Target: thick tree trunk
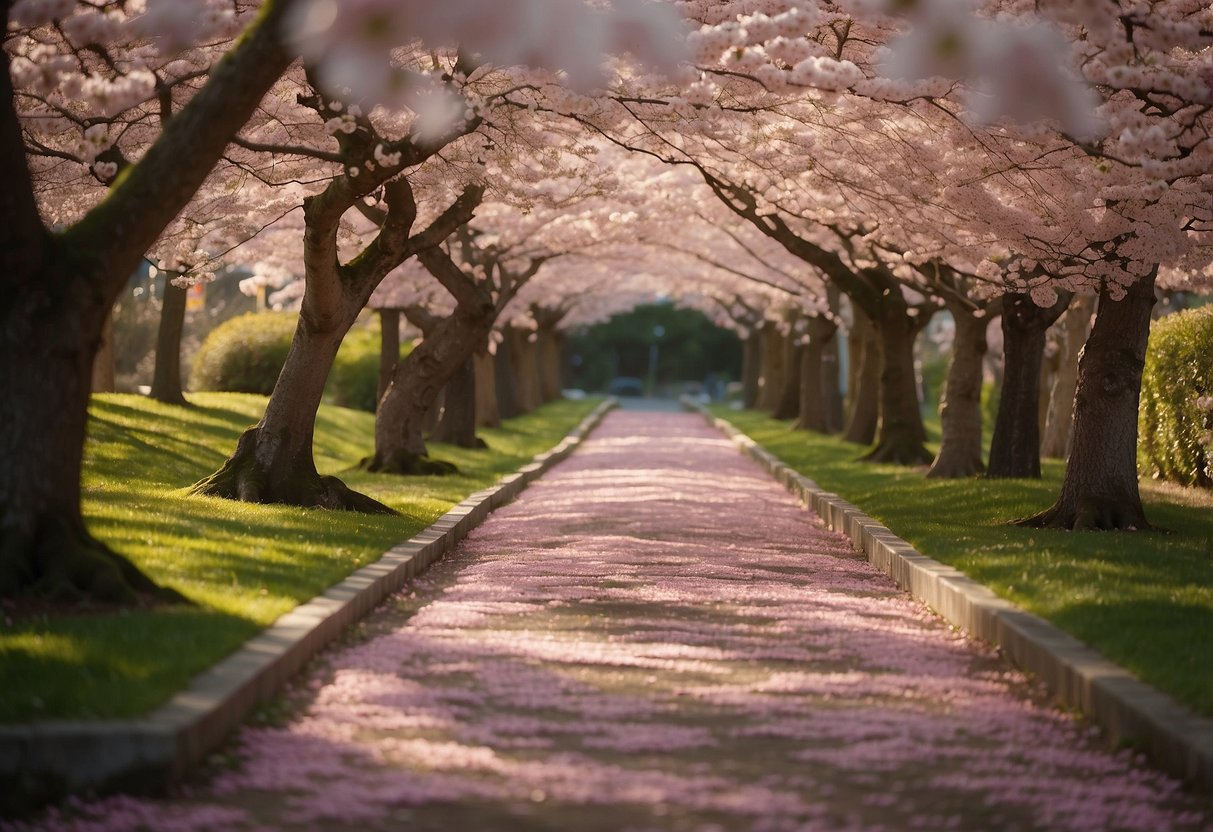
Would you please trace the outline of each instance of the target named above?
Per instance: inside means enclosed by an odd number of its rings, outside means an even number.
[[[874,326],[866,314],[853,305],[854,321],[848,339],[850,358],[848,389],[848,417],[843,438],[847,441],[870,446],[874,440],[879,417],[879,398],[881,362],[879,340]]]
[[[82,458],[94,359],[104,323],[104,306],[81,298],[55,298],[47,295],[6,296],[0,309],[0,373],[5,393],[0,398],[0,561],[0,597],[27,595],[71,602],[89,600],[123,603],[185,600],[177,592],[156,586],[127,560],[88,535],[80,510]],[[50,314],[52,307],[61,324],[53,328],[29,326],[36,317]]]
[[[80,481],[91,373],[106,316],[141,257],[198,189],[230,139],[291,60],[278,40],[281,21],[291,2],[268,5],[259,20],[212,70],[204,87],[169,121],[161,136],[81,221],[52,235],[42,225],[30,184],[21,127],[14,105],[8,54],[0,51],[0,165],[6,178],[0,194],[0,277],[5,285],[0,304],[0,526],[0,596],[25,594],[131,603],[141,599],[182,600],[177,592],[158,588],[129,563],[87,534],[80,509]]]
[[[469,356],[445,385],[444,402],[441,419],[431,435],[432,441],[450,444],[465,448],[482,449],[487,447],[486,443],[476,436],[476,405],[478,397],[476,386],[476,375],[473,356]]]
[[[1152,311],[1156,270],[1130,287],[1125,298],[1114,302],[1105,291],[1101,292],[1094,325],[1081,355],[1074,413],[1072,447],[1058,500],[1051,508],[1020,523],[1031,526],[1081,530],[1150,529],[1140,498],[1136,462],[1138,414],[1141,381]]]
[[[1038,414],[1040,391],[1039,387],[1046,332],[1064,310],[1068,302],[1068,295],[1048,309],[1037,306],[1026,293],[1009,293],[1004,296],[1002,323],[1004,346],[1003,382],[991,446],[987,476],[994,478],[1040,478],[1040,440]]]
[[[831,421],[833,417],[830,386],[833,386],[833,398],[838,400],[837,363],[827,364],[826,357],[830,346],[836,344],[836,324],[827,318],[816,316],[809,318],[808,341],[803,348],[799,367],[800,383],[799,417],[794,429],[826,433],[831,432]]]
[[[305,309],[299,319],[289,352],[261,421],[242,435],[233,454],[218,471],[194,486],[193,493],[259,503],[275,503],[376,513],[393,513],[391,509],[368,497],[351,490],[335,477],[319,475],[315,467],[313,452],[315,417],[321,402],[326,381],[342,339],[356,317],[356,313],[337,320],[317,320]]]
[[[472,309],[459,305],[453,314],[442,321],[398,365],[380,406],[376,422],[374,455],[363,461],[362,466],[371,471],[404,475],[453,473],[457,470],[453,464],[429,459],[424,437],[425,417],[436,395],[470,359],[478,346],[484,343],[493,324],[495,310],[490,302]]]
[[[786,351],[784,347],[784,339],[775,323],[768,321],[763,324],[761,332],[762,345],[761,349],[762,363],[759,395],[755,406],[761,410],[774,411],[778,405],[784,382]]]
[[[541,405],[538,353],[536,341],[531,340],[531,332],[508,326],[505,330],[505,338],[510,341],[510,367],[514,381],[513,387],[517,406],[524,413],[532,412]]]
[[[541,403],[547,403],[559,400],[562,396],[562,374],[565,336],[562,331],[549,327],[540,327],[537,344]]]
[[[509,339],[502,332],[503,338],[498,344],[493,360],[493,364],[498,414],[501,419],[511,419],[523,414],[519,405],[516,392],[514,375],[512,369],[513,362],[512,353],[512,346]]]
[[[802,360],[805,349],[795,334],[790,334],[784,341],[784,365],[783,383],[773,415],[774,419],[795,419],[800,414],[801,400]]]
[[[745,409],[754,409],[757,405],[760,388],[761,362],[761,335],[758,330],[752,329],[743,341],[742,376],[742,404]]]
[[[396,366],[400,359],[400,311],[395,309],[380,309],[379,313],[381,328],[381,345],[378,375],[377,402],[381,401],[390,381]]]
[[[893,301],[886,297],[882,304],[880,319],[876,322],[880,346],[880,362],[879,415],[875,447],[863,457],[867,461],[909,465],[929,464],[933,458],[925,446],[926,434],[921,415],[914,360],[914,343],[919,332],[926,323],[921,316],[911,316],[903,303]]]
[[[116,385],[115,351],[114,346],[113,318],[112,310],[105,320],[100,341],[93,362],[91,387],[93,393],[115,393]]]
[[[1049,411],[1041,449],[1042,456],[1053,458],[1064,458],[1068,457],[1075,398],[1078,380],[1078,365],[1082,349],[1091,329],[1091,316],[1095,312],[1095,295],[1079,295],[1074,300],[1064,316],[1064,335],[1061,340],[1061,352],[1058,369],[1051,392]]]
[[[164,403],[182,406],[188,404],[184,396],[181,375],[181,345],[183,336],[188,293],[188,288],[175,286],[171,280],[166,279],[163,302],[157,336],[154,371],[150,394],[151,398]]]
[[[970,310],[958,304],[951,304],[950,308],[955,322],[955,335],[940,410],[942,436],[939,453],[927,474],[927,478],[960,478],[974,476],[984,472],[981,400],[984,356],[988,347],[986,337],[988,318],[974,316]]]
[[[477,393],[476,402],[476,427],[498,427],[502,423],[498,410],[498,399],[496,385],[495,358],[486,352],[482,353],[477,352],[474,356],[475,380]]]

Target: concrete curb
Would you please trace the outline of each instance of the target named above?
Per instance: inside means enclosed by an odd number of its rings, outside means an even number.
[[[1200,716],[1167,695],[1141,681],[1088,646],[1044,620],[1015,606],[959,571],[922,554],[870,516],[784,464],[727,421],[713,417],[703,405],[684,399],[683,406],[698,412],[822,518],[827,527],[850,537],[856,548],[900,586],[956,626],[1002,650],[1016,665],[1038,677],[1061,705],[1081,711],[1102,728],[1111,745],[1129,744],[1145,753],[1159,768],[1190,783],[1197,791],[1213,796],[1213,720]]]
[[[0,788],[12,795],[14,789],[27,796],[21,803],[32,805],[86,789],[153,792],[178,779],[225,739],[255,708],[272,698],[314,655],[349,626],[445,554],[493,510],[510,501],[556,463],[568,457],[618,401],[610,397],[554,447],[487,489],[474,493],[413,538],[390,549],[375,562],[360,569],[309,602],[300,605],[217,664],[196,676],[187,688],[144,718],[117,721],[50,721],[19,725],[0,725]]]

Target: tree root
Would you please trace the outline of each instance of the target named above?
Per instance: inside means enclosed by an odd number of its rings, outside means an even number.
[[[38,522],[34,534],[23,534],[11,529],[0,532],[0,597],[26,597],[73,604],[100,602],[129,606],[151,606],[159,604],[191,603],[187,598],[171,588],[159,586],[127,559],[91,536],[71,520],[45,514]]]
[[[860,457],[860,461],[910,466],[927,465],[933,461],[934,457],[921,442],[914,441],[896,442],[887,441],[881,443],[864,455]]]
[[[220,469],[192,487],[189,493],[202,496],[212,496],[254,503],[267,503],[350,511],[369,514],[396,514],[394,510],[374,499],[351,489],[337,477],[318,475],[312,467],[297,466],[292,471],[272,472],[258,462],[255,455],[258,428],[251,428],[241,437],[233,454]]]
[[[431,459],[427,456],[397,449],[385,455],[376,454],[361,461],[358,466],[369,472],[392,474],[404,476],[416,476],[433,475],[442,476],[458,473],[458,468],[453,463]]]
[[[946,459],[941,456],[936,459],[926,474],[926,478],[937,479],[960,479],[976,477],[984,474],[985,468],[979,455],[975,457],[962,458],[956,455],[951,455]]]
[[[1034,528],[1085,531],[1161,531],[1148,523],[1139,504],[1134,506],[1132,501],[1088,497],[1076,501],[1071,505],[1061,499],[1052,507],[1029,517],[1012,521],[1013,525]]]

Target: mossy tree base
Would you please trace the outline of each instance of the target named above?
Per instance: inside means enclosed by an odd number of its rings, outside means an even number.
[[[91,536],[71,520],[51,515],[42,515],[32,535],[10,529],[0,533],[0,597],[37,599],[59,603],[77,604],[98,602],[130,606],[150,606],[167,603],[191,603],[176,590],[159,586],[127,559]]]
[[[432,459],[426,455],[402,450],[397,450],[386,454],[377,454],[362,460],[359,467],[369,472],[391,474],[403,476],[445,476],[459,473],[458,467],[452,463],[440,460]]]
[[[219,497],[255,503],[269,503],[359,512],[369,514],[396,514],[394,510],[374,499],[351,489],[337,477],[319,475],[311,464],[311,458],[290,468],[268,466],[259,461],[257,451],[261,428],[253,427],[242,435],[233,454],[218,471],[193,486],[190,492],[196,495]]]
[[[1080,531],[1147,531],[1156,530],[1146,519],[1140,501],[1087,498],[1075,501],[1060,501],[1050,508],[1030,517],[1014,521],[1014,525],[1035,528],[1045,528]]]

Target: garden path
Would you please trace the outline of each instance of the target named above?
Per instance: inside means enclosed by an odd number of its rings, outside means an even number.
[[[696,415],[615,411],[573,456],[492,516],[449,557],[371,617],[356,636],[328,652],[295,688],[278,722],[245,728],[229,756],[240,760],[169,801],[113,799],[84,808],[67,829],[151,829],[680,830],[1201,829],[1211,820],[1173,781],[1141,767],[1130,755],[1105,753],[1082,725],[1044,705],[1040,692],[987,648],[972,642],[912,601]]]

